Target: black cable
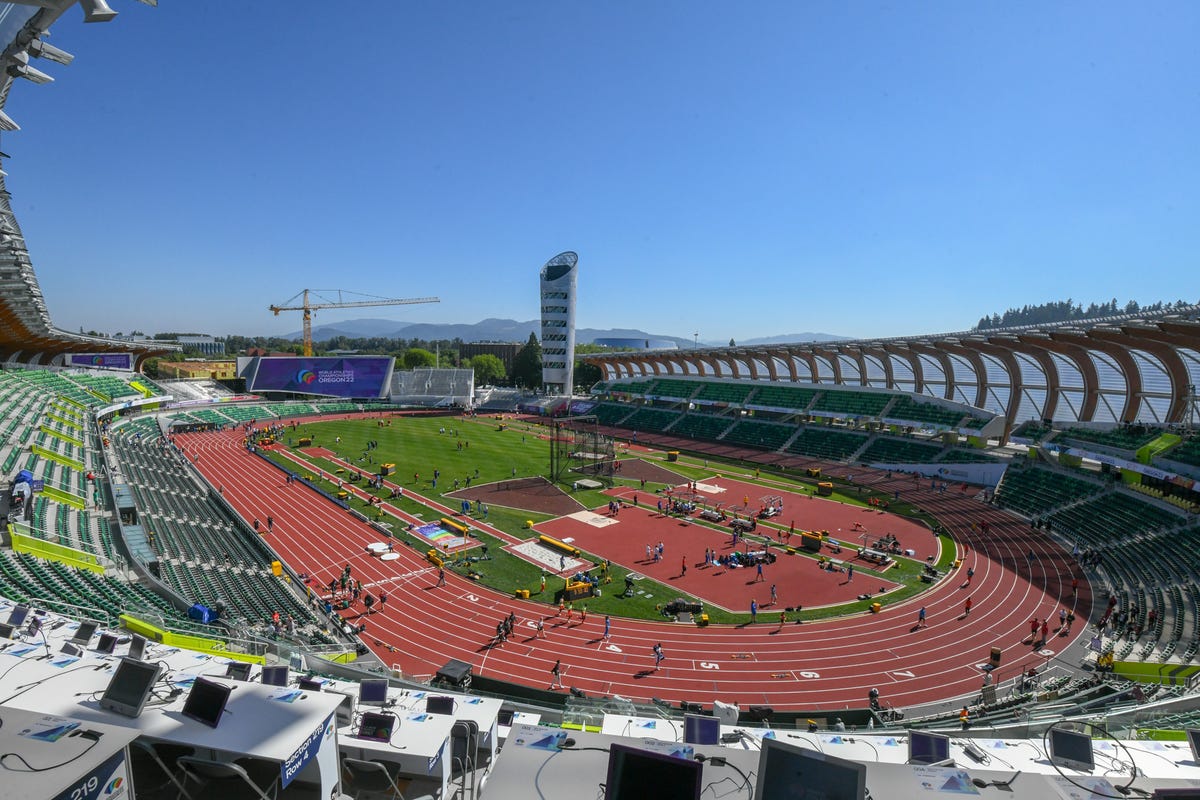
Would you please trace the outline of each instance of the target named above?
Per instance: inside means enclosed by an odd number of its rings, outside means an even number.
[[[1106,800],[1125,800],[1131,791],[1131,786],[1137,775],[1135,766],[1134,774],[1129,783],[1122,787],[1114,787],[1118,794],[1107,794],[1094,787],[1088,787],[1074,780],[1062,770],[1060,766],[1050,757],[1049,762],[1060,776],[1074,787],[1089,792],[1094,797],[1106,798]],[[1047,727],[1043,734],[1043,744],[1049,754],[1049,737],[1052,730],[1065,723],[1065,720],[1060,720]],[[1086,726],[1090,731],[1093,727],[1089,722],[1076,723]]]
[[[34,767],[27,762],[21,754],[11,752],[0,755],[0,767],[10,771],[32,773],[38,773],[53,770],[70,764],[85,755],[100,742],[100,734],[93,734],[87,738],[91,738],[91,744],[81,752],[69,759],[60,763],[44,767]],[[17,758],[25,765],[26,769],[15,769],[5,764],[5,759],[11,756]]]
[[[749,776],[738,767],[722,756],[707,756],[703,754],[696,754],[693,759],[703,764],[708,763],[715,767],[720,766],[725,766],[729,767],[738,773],[741,777],[743,782],[742,786],[748,789],[748,800],[753,800],[754,788],[750,781]],[[714,781],[705,785],[703,792],[725,781],[730,779],[727,777],[718,781]]]

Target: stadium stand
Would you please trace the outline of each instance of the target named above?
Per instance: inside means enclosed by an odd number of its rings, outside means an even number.
[[[787,446],[787,452],[830,461],[846,461],[867,442],[868,435],[812,426],[802,428],[799,433]]]
[[[1139,426],[1124,426],[1107,430],[1075,427],[1062,428],[1057,437],[1058,440],[1066,439],[1077,442],[1097,444],[1118,450],[1134,451],[1158,437],[1160,431]]]
[[[1018,467],[1014,465],[1009,467],[996,494],[996,502],[1000,506],[1028,516],[1039,516],[1068,503],[1083,500],[1102,491],[1104,487],[1098,483],[1073,477],[1062,471],[1054,471],[1039,467]]]
[[[759,385],[745,403],[751,407],[774,408],[801,411],[807,409],[817,394],[817,390],[811,389],[787,386]]]
[[[725,431],[729,429],[735,420],[729,417],[698,413],[689,413],[683,415],[670,430],[673,435],[685,436],[693,438],[717,441]]]
[[[1170,460],[1193,466],[1200,467],[1200,435],[1193,435],[1167,452],[1165,457]]]
[[[964,419],[964,414],[932,403],[919,403],[907,396],[899,395],[888,409],[887,417],[917,423],[927,423],[948,428],[957,427]]]
[[[725,434],[723,442],[735,443],[770,451],[778,450],[797,431],[794,426],[774,423],[749,420],[741,420]]]
[[[858,456],[858,460],[868,463],[928,463],[934,461],[942,452],[941,446],[905,439],[877,436]]]
[[[391,397],[393,402],[400,405],[425,407],[472,406],[474,402],[474,371],[469,369],[441,369],[420,368],[407,371],[398,371],[393,374]]]
[[[623,421],[635,411],[635,407],[626,404],[618,403],[610,403],[604,402],[599,404],[593,408],[592,413],[595,414],[600,424],[609,425],[621,425]]]
[[[701,390],[692,398],[698,401],[711,401],[716,403],[733,404],[743,404],[756,387],[743,383],[707,382],[702,385]]]
[[[809,410],[840,414],[850,417],[879,417],[896,395],[888,393],[873,393],[839,390],[825,389],[816,398]]]
[[[664,430],[682,416],[679,412],[665,409],[648,407],[640,407],[623,422],[624,426],[635,430],[655,432]]]
[[[651,387],[645,391],[645,395],[657,398],[663,398],[679,400],[686,400],[691,398],[700,387],[699,382],[671,379],[658,379]]]

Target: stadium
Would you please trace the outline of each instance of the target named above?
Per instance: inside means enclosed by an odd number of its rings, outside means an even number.
[[[880,339],[681,349],[666,340],[612,340],[617,350],[583,356],[602,380],[571,397],[577,254],[555,255],[540,272],[549,392],[538,396],[475,386],[470,370],[396,370],[391,356],[239,356],[240,395],[213,381],[152,379],[141,366],[179,346],[71,333],[55,326],[0,173],[0,323],[4,537],[0,551],[0,711],[5,797],[474,798],[601,796],[794,797],[796,769],[816,796],[906,798],[930,791],[1024,797],[1190,797],[1200,783],[1200,556],[1200,455],[1195,388],[1200,372],[1200,305],[1050,324]],[[0,31],[6,38],[5,102],[16,79],[39,80],[29,56],[71,62],[43,38],[76,3],[0,4]],[[88,22],[116,16],[102,0],[81,1]],[[682,793],[645,788],[660,779]]]

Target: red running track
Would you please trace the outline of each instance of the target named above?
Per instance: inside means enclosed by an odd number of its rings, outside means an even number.
[[[197,466],[211,484],[223,486],[225,498],[247,519],[273,517],[276,525],[266,541],[296,570],[327,584],[347,562],[365,587],[388,592],[387,609],[368,618],[364,642],[382,661],[412,675],[429,676],[453,657],[471,663],[477,674],[543,688],[550,686],[549,669],[557,658],[568,667],[564,682],[591,694],[617,694],[645,702],[652,697],[770,705],[779,710],[862,707],[870,688],[878,687],[885,702],[901,707],[976,695],[981,682],[978,668],[994,645],[1004,649],[1003,678],[1020,664],[1034,659],[1028,637],[1030,617],[1055,618],[1061,602],[1073,607],[1080,623],[1072,636],[1053,639],[1048,647],[1059,652],[1084,634],[1092,605],[1086,582],[1058,545],[1025,523],[954,490],[941,494],[915,485],[908,475],[892,479],[870,470],[856,471],[856,479],[890,491],[894,487],[937,517],[960,540],[966,566],[975,567],[974,585],[967,591],[955,580],[944,580],[913,601],[884,608],[882,613],[798,625],[708,626],[614,618],[611,642],[602,641],[603,617],[592,614],[584,623],[565,624],[547,605],[508,598],[447,572],[447,586],[436,588],[436,573],[412,548],[399,548],[400,559],[386,564],[365,554],[365,544],[382,539],[379,533],[300,484],[287,484],[280,470],[242,449],[240,430],[180,435],[175,440],[190,454],[204,455]],[[489,647],[497,622],[511,611],[519,618],[517,633],[504,647]],[[650,647],[660,641],[667,658],[656,673]],[[534,639],[534,620],[545,615],[547,640]],[[918,607],[927,607],[928,628],[914,630]],[[1080,598],[1070,598],[1071,577],[1080,577]],[[991,526],[986,537],[970,526],[983,519]],[[969,618],[962,617],[967,596],[974,602]]]

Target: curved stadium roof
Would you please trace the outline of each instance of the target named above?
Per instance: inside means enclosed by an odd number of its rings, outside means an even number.
[[[174,346],[148,345],[115,339],[71,333],[54,326],[40,289],[20,227],[13,213],[10,194],[0,170],[0,362],[11,365],[59,365],[69,352],[105,353],[132,352],[136,360],[178,349]],[[23,2],[0,2],[0,40],[3,44],[4,69],[0,74],[0,131],[14,131],[20,128],[4,110],[14,83],[20,79],[42,84],[54,79],[29,63],[34,59],[69,64],[72,56],[41,41],[48,28],[77,0],[27,0]],[[104,21],[112,16],[103,3],[94,3],[85,13],[85,21]]]
[[[1151,314],[1132,314],[1065,323],[879,339],[588,355],[585,360],[600,367],[605,378],[680,376],[749,379],[882,388],[942,398],[1005,415],[1011,427],[1028,420],[1115,423],[1184,423],[1194,414],[1195,387],[1200,381],[1200,306],[1190,304]]]

